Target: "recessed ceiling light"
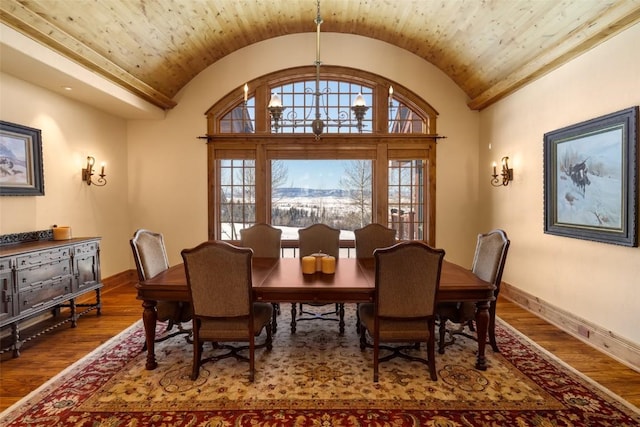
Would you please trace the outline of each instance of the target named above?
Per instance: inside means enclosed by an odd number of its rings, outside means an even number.
[[[66,91],[70,91],[74,89],[70,86],[62,86],[62,89]]]

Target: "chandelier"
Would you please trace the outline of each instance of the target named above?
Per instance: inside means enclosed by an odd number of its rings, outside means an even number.
[[[353,127],[357,128],[358,132],[362,133],[364,116],[369,108],[366,104],[365,100],[361,93],[357,95],[350,109],[355,117],[356,121],[354,124],[346,112],[339,112],[338,118],[329,118],[327,107],[321,108],[321,101],[322,93],[320,89],[320,68],[321,64],[320,57],[320,27],[323,22],[320,13],[320,0],[317,0],[317,15],[314,21],[316,25],[316,59],[314,63],[315,67],[315,80],[314,103],[303,118],[297,118],[295,114],[292,114],[288,117],[283,117],[283,113],[286,108],[277,94],[272,93],[267,109],[270,115],[272,128],[276,133],[284,128],[306,127],[310,125],[316,140],[318,140],[326,127]],[[326,119],[326,123],[321,117],[321,109]],[[315,117],[311,117],[312,111],[315,111]]]

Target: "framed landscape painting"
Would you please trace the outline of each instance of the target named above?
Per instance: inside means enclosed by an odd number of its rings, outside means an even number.
[[[44,195],[41,131],[36,129],[0,120],[0,196],[17,196]]]
[[[635,247],[638,243],[637,233],[638,199],[638,106],[620,111],[544,134],[544,175],[545,233]]]

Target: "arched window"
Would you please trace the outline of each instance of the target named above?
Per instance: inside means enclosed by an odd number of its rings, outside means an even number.
[[[436,130],[437,112],[430,105],[402,86],[376,75],[353,69],[324,66],[322,79],[314,79],[314,67],[304,67],[285,70],[259,78],[231,92],[208,110],[209,218],[209,239],[237,240],[241,229],[258,222],[266,222],[282,228],[284,241],[297,239],[297,229],[319,221],[343,230],[341,238],[346,242],[351,238],[353,230],[371,222],[377,222],[398,229],[398,239],[419,239],[435,245],[435,150],[438,137]]]

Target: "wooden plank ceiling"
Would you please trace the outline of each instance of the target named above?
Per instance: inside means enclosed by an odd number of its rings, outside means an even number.
[[[422,57],[443,71],[466,92],[471,109],[482,109],[534,79],[557,67],[640,20],[640,0],[321,0],[322,32],[352,33],[390,43]],[[234,51],[263,40],[288,34],[315,31],[316,0],[1,0],[0,7],[2,22],[93,70],[161,108],[173,108],[173,96],[196,75],[211,64]]]

